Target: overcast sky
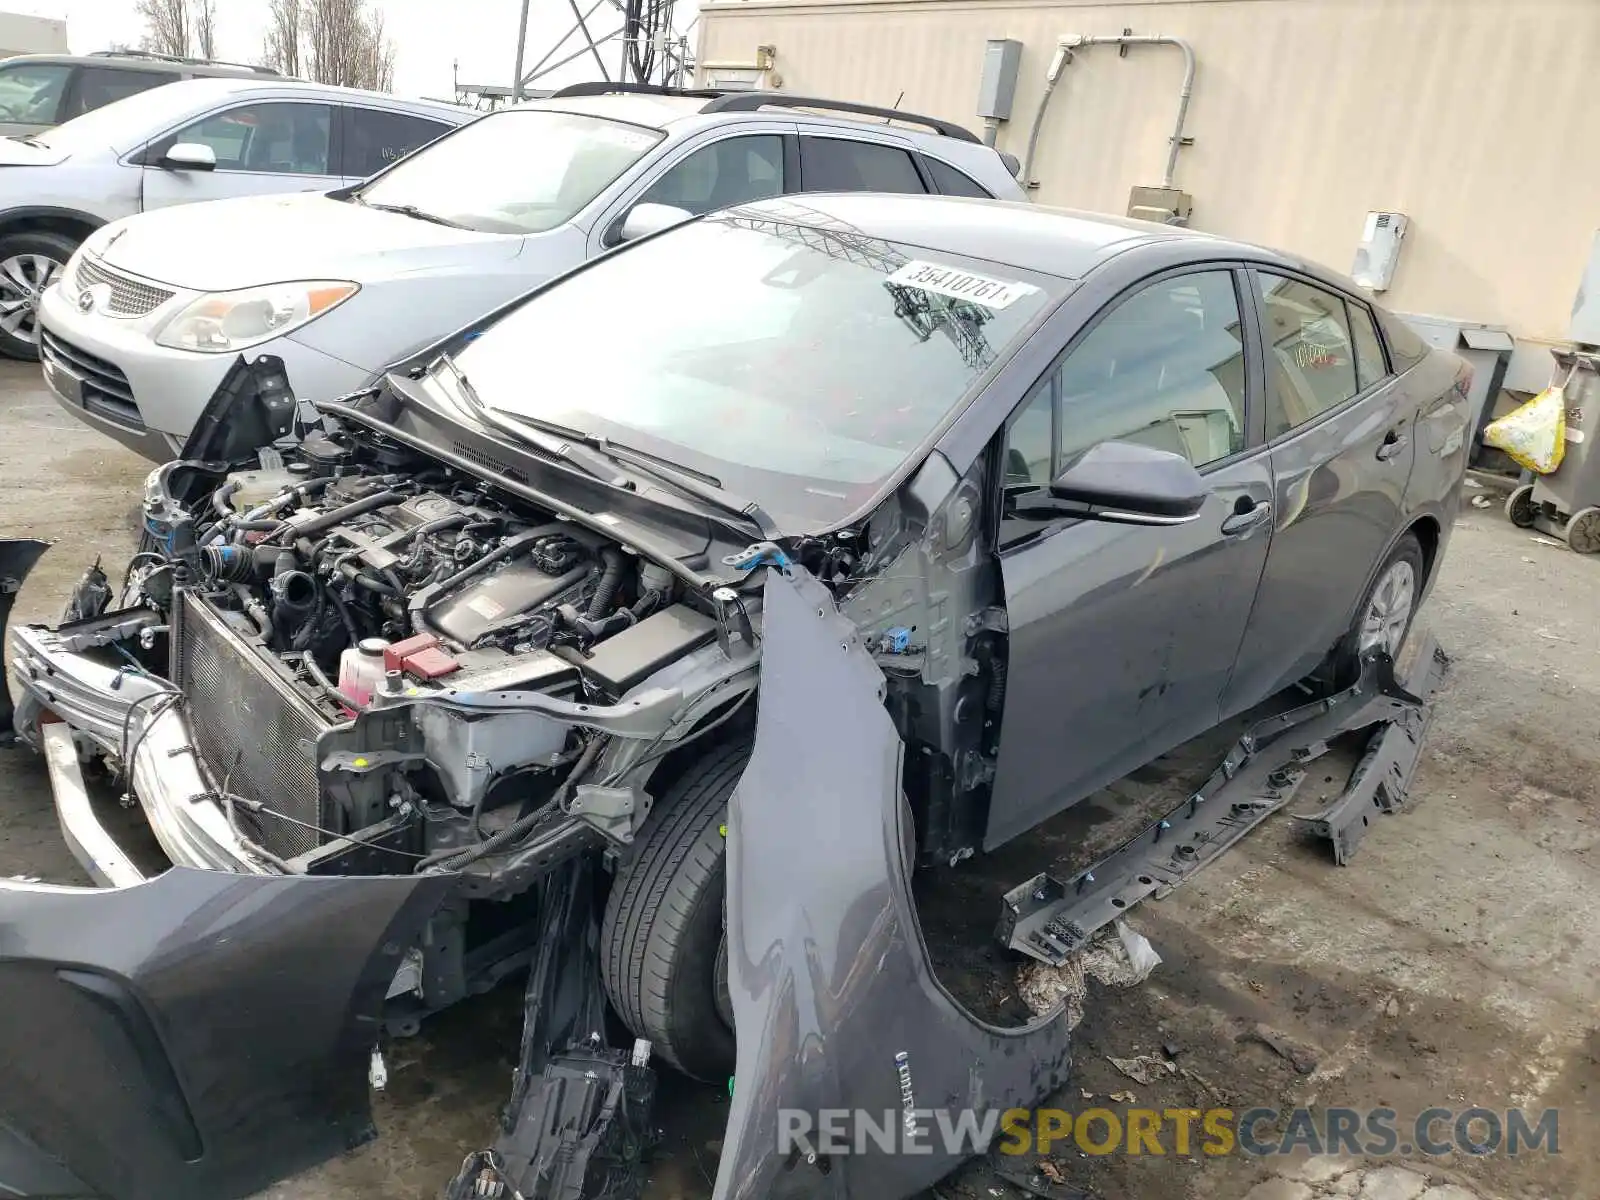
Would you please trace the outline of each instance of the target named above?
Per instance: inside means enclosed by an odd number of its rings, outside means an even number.
[[[396,91],[403,95],[449,97],[452,89],[452,62],[458,62],[462,82],[509,84],[513,71],[520,0],[368,0],[385,15],[386,29],[397,45]],[[75,52],[97,51],[118,43],[137,45],[142,31],[132,0],[0,0],[0,10],[67,18],[70,47]],[[217,0],[218,56],[248,62],[260,58],[268,0]],[[566,0],[531,0],[527,52],[528,65],[538,61],[551,45],[576,24]],[[587,53],[568,68],[533,85],[544,86],[600,77]],[[606,3],[590,25],[597,39],[620,24],[616,10]],[[615,77],[621,49],[615,40],[601,47],[608,71]],[[697,6],[696,0],[678,0],[678,29],[686,28]],[[552,61],[585,45],[576,35]]]

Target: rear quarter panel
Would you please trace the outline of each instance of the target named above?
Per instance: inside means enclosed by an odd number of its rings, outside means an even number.
[[[1409,399],[1417,405],[1415,458],[1404,498],[1408,529],[1420,519],[1429,519],[1436,525],[1436,539],[1427,584],[1430,591],[1447,546],[1461,502],[1462,489],[1478,415],[1468,399],[1473,375],[1468,363],[1448,352],[1431,350],[1426,357],[1402,377]]]

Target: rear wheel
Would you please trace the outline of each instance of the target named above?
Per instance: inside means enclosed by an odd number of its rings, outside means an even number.
[[[27,361],[37,360],[39,336],[38,307],[45,290],[57,280],[76,248],[76,242],[62,235],[44,231],[24,231],[0,239],[0,354]]]
[[[1415,534],[1408,532],[1401,537],[1380,568],[1356,612],[1352,625],[1335,652],[1335,677],[1338,687],[1354,682],[1359,673],[1361,656],[1372,649],[1381,649],[1392,658],[1397,658],[1414,619],[1424,584],[1426,565],[1421,545]]]
[[[723,1081],[731,1074],[736,1056],[731,1008],[727,991],[727,952],[724,915],[727,804],[752,750],[741,740],[714,747],[692,765],[661,796],[619,868],[606,908],[601,937],[602,972],[609,999],[633,1034],[651,1041],[653,1050],[686,1074],[707,1081]]]

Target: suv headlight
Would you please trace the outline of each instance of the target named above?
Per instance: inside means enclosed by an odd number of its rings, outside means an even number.
[[[281,335],[328,312],[355,294],[360,286],[350,281],[321,280],[284,283],[200,296],[173,317],[155,334],[155,342],[166,347],[209,353],[233,352]]]

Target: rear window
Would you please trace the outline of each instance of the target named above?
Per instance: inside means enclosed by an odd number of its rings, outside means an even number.
[[[1379,324],[1388,347],[1395,374],[1403,373],[1424,358],[1428,352],[1428,347],[1418,335],[1400,319],[1383,309],[1376,308]]]
[[[963,172],[937,159],[925,156],[924,160],[935,185],[940,193],[947,195],[977,198],[993,198],[992,194]]]
[[[175,81],[176,77],[173,73],[115,68],[84,67],[80,69],[76,99],[71,107],[73,116],[94,110],[144,91]]]
[[[836,191],[922,194],[926,191],[911,154],[904,149],[873,143],[821,137],[801,137],[802,171],[805,190],[815,192]]]

